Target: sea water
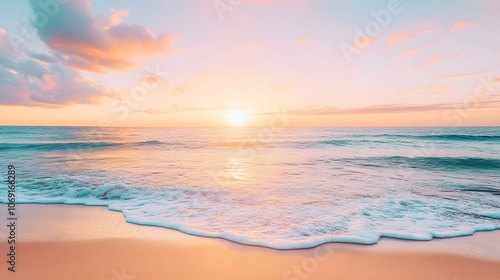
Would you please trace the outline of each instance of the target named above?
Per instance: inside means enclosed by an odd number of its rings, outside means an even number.
[[[281,249],[306,248],[329,242],[376,243],[382,236],[413,240],[426,240],[472,234],[476,231],[500,229],[500,128],[483,127],[445,128],[292,128],[273,131],[256,128],[126,128],[72,127],[0,127],[0,162],[4,167],[1,177],[0,193],[7,193],[7,165],[16,166],[17,203],[101,205],[122,212],[128,222],[169,228],[196,235],[223,238],[245,244],[258,245]],[[7,203],[6,195],[0,195],[0,202]]]

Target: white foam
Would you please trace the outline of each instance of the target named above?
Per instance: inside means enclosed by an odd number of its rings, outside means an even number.
[[[150,189],[143,187],[127,187],[122,184],[112,184],[108,183],[95,188],[65,189],[62,185],[40,195],[37,191],[19,189],[18,202],[50,204],[56,203],[107,206],[111,210],[123,212],[128,222],[143,225],[151,225],[169,228],[195,235],[221,238],[245,244],[257,245],[280,249],[303,248],[313,247],[326,242],[346,242],[364,244],[375,244],[382,236],[410,240],[430,240],[435,237],[441,238],[470,235],[477,231],[500,229],[499,212],[492,212],[494,208],[480,212],[475,209],[487,207],[474,199],[464,199],[459,203],[437,197],[429,198],[425,201],[408,192],[395,193],[392,197],[380,197],[367,199],[337,198],[333,201],[316,202],[300,206],[284,199],[281,203],[269,204],[264,203],[268,196],[261,196],[254,194],[242,194],[237,193],[214,191],[201,192],[195,189],[183,188]]]

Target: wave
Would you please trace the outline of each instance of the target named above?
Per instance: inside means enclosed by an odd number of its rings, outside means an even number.
[[[153,140],[154,141],[127,142],[77,142],[55,143],[0,143],[0,151],[20,150],[33,151],[48,151],[67,150],[86,151],[94,149],[110,148],[115,147],[145,146],[166,145],[178,145],[178,143],[172,143]]]
[[[324,160],[320,160],[324,162],[338,162],[349,163],[369,167],[399,167],[426,169],[439,169],[452,170],[461,169],[484,170],[493,170],[500,169],[500,159],[490,158],[464,157],[413,157],[391,156],[389,157],[368,157],[346,158],[337,158]]]
[[[390,134],[372,135],[375,137],[402,138],[411,139],[434,140],[455,141],[500,141],[500,135],[477,135],[455,134],[429,135],[412,135]]]
[[[233,141],[199,144],[200,145],[191,145],[191,148],[222,147],[242,147],[269,146],[275,147],[280,145],[298,148],[313,148],[325,146],[352,146],[368,144],[387,144],[392,142],[390,138],[397,139],[426,140],[461,141],[500,141],[500,136],[492,135],[462,135],[458,134],[440,135],[411,135],[389,134],[380,134],[376,135],[365,135],[354,138],[347,138],[304,141]],[[84,150],[110,148],[128,146],[144,146],[167,145],[182,145],[178,142],[167,142],[155,140],[150,141],[130,142],[65,142],[33,143],[0,143],[0,151],[21,150],[38,151],[72,150],[77,149]],[[360,137],[366,137],[361,140]]]
[[[461,135],[455,134],[451,135],[411,135],[389,134],[381,134],[377,135],[364,135],[351,139],[333,139],[309,141],[294,141],[284,143],[295,144],[299,147],[333,146],[348,146],[368,144],[388,144],[394,139],[398,140],[402,139],[415,140],[426,140],[449,141],[471,141],[469,142],[478,141],[483,142],[500,141],[500,136],[474,135]],[[366,139],[358,139],[363,137]]]
[[[341,146],[360,145],[370,143],[377,143],[384,144],[388,142],[386,141],[379,140],[361,139],[332,139],[328,140],[313,141],[307,142],[298,142],[303,146],[309,147],[320,146]]]

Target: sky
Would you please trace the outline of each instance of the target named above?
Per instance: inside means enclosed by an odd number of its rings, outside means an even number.
[[[155,0],[146,1],[126,0],[21,0],[0,2],[0,125],[25,125],[169,127],[269,126],[277,117],[290,126],[500,126],[500,2],[496,0],[444,0],[440,1],[384,0]]]

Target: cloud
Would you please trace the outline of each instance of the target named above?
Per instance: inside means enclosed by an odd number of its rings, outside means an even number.
[[[386,49],[392,49],[396,47],[396,45],[404,41],[406,41],[410,39],[412,34],[410,33],[403,33],[389,38],[387,41],[387,45]]]
[[[38,30],[39,37],[48,47],[62,55],[66,64],[75,69],[94,72],[103,73],[110,71],[126,71],[134,68],[148,60],[160,55],[168,55],[172,53],[175,36],[160,35],[156,37],[142,25],[123,23],[122,19],[128,15],[129,10],[117,10],[111,9],[111,15],[92,15],[90,11],[92,0],[74,0],[66,4],[60,6],[60,11],[46,20],[45,24],[35,21],[34,25]],[[30,0],[31,7],[35,13],[43,11],[40,6],[41,1]]]
[[[143,84],[146,88],[153,87],[160,87],[165,88],[170,86],[170,82],[164,77],[154,73],[146,73],[141,76],[137,78],[135,78],[136,83],[141,84]]]
[[[0,28],[0,53],[13,53],[14,51],[14,50],[8,37],[8,34],[6,30]]]
[[[453,25],[453,29],[456,30],[462,29],[476,24],[477,23],[471,22],[461,21],[459,22],[458,22]]]
[[[112,8],[109,10],[113,13],[112,14],[109,19],[110,26],[108,26],[108,28],[119,24],[122,22],[122,18],[128,16],[130,10],[129,9],[121,10],[117,10]]]
[[[299,46],[303,44],[312,42],[315,40],[308,38],[299,38],[294,44],[297,46]]]
[[[402,34],[401,34],[391,37],[386,41],[389,43],[394,43],[407,40],[411,38],[411,33],[404,33]]]
[[[133,111],[135,112],[149,114],[169,114],[175,112],[182,112],[187,111],[185,112],[194,111],[215,111],[224,110],[227,108],[223,106],[209,107],[196,107],[180,108],[177,106],[175,104],[171,110],[165,110],[157,108],[153,108],[139,109]]]
[[[303,110],[294,111],[290,111],[289,114],[302,115],[329,115],[352,114],[382,114],[404,112],[417,112],[439,110],[446,109],[446,107],[440,104],[436,105],[416,105],[394,104],[389,104],[387,105],[378,105],[359,108],[344,109],[338,108],[323,108]]]
[[[396,47],[397,45],[401,43],[409,40],[415,38],[420,35],[438,29],[433,25],[429,23],[424,23],[426,24],[422,25],[415,29],[411,31],[392,36],[387,39],[387,45],[386,49],[392,49]]]
[[[113,91],[96,83],[92,80],[81,75],[77,72],[57,62],[50,63],[37,58],[37,55],[8,56],[4,54],[0,54],[0,105],[38,106],[43,107],[59,107],[76,104],[94,104],[99,102],[102,97],[115,95]],[[47,61],[49,56],[45,55]]]
[[[443,61],[455,58],[460,57],[465,55],[465,53],[460,53],[462,54],[457,54],[445,56],[431,55],[429,55],[428,59],[427,59],[430,64],[436,64]]]
[[[165,77],[157,74],[153,72],[146,71],[139,73],[139,77],[135,78],[135,82],[141,85],[145,88],[153,92],[165,93],[177,95],[184,95],[190,93],[189,85],[185,84],[173,84]]]
[[[445,93],[446,91],[447,90],[451,88],[451,85],[447,84],[443,84],[445,85],[437,85],[425,86],[415,87],[406,91],[396,94],[393,95],[396,96],[404,96],[408,94],[425,94],[432,95]]]
[[[357,48],[363,48],[369,45],[373,42],[373,39],[369,37],[362,39],[361,38],[357,40],[356,41],[353,46]]]
[[[442,76],[441,79],[458,78],[469,76],[482,74],[487,73],[492,71],[483,71],[481,72],[474,72],[458,74]]]
[[[411,48],[413,49],[408,49],[402,52],[401,53],[402,56],[406,58],[409,58],[419,54],[420,52],[420,50],[416,48]]]
[[[423,90],[427,90],[441,88],[439,89],[449,88],[452,86],[450,85],[440,85],[436,86],[428,86],[416,87],[412,89],[412,91]]]
[[[289,110],[286,114],[293,115],[337,115],[360,114],[379,114],[402,113],[422,112],[433,111],[452,110],[460,107],[463,104],[455,103],[442,103],[440,104],[430,104],[426,105],[420,104],[391,104],[370,106],[358,108],[352,108],[348,109],[328,107],[311,108],[298,110]],[[479,105],[484,108],[500,108],[500,100],[486,100],[482,101],[478,101]],[[272,112],[268,112],[264,113],[259,114],[264,115],[276,114]]]

